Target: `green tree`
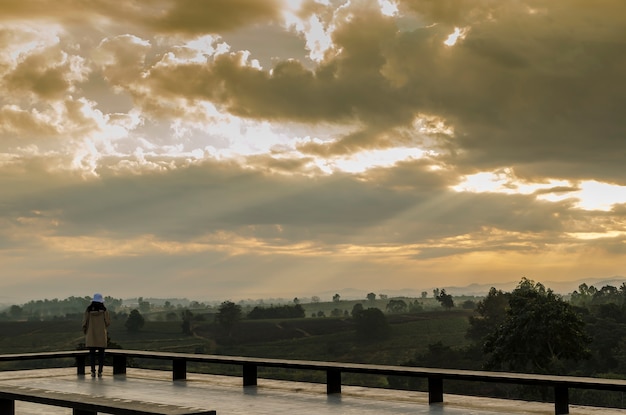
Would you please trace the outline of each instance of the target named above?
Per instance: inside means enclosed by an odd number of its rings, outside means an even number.
[[[511,293],[504,321],[487,337],[484,347],[484,352],[488,353],[487,367],[493,369],[502,369],[522,372],[557,373],[562,371],[563,363],[568,360],[577,361],[589,358],[590,354],[588,347],[591,340],[585,331],[583,320],[566,301],[539,283],[523,278],[515,290]]]
[[[343,316],[343,312],[342,310],[338,308],[334,308],[331,312],[331,317],[339,317]]]
[[[503,323],[506,317],[506,310],[509,305],[509,301],[510,293],[506,293],[493,287],[492,286],[487,296],[476,305],[475,311],[476,315],[469,317],[469,326],[466,337],[478,344],[482,347],[486,337],[494,331]]]
[[[138,299],[138,303],[139,311],[142,313],[149,313],[151,310],[151,305],[149,301],[144,301],[143,297],[139,297]]]
[[[11,318],[17,320],[21,318],[23,314],[23,308],[18,305],[12,305],[9,309],[9,314]]]
[[[219,306],[218,311],[215,317],[218,324],[224,328],[228,332],[229,336],[232,334],[232,330],[235,325],[241,320],[242,314],[242,310],[241,306],[234,303],[230,301],[225,301]]]
[[[144,317],[140,313],[137,309],[133,309],[130,313],[125,323],[125,326],[128,332],[134,333],[139,332],[145,323]]]
[[[362,303],[355,303],[353,307],[351,312],[351,316],[354,317],[358,314],[364,310]]]
[[[340,300],[340,295],[337,293],[333,295],[332,301],[335,302],[339,302]]]
[[[415,301],[409,302],[408,309],[408,311],[411,313],[415,313],[423,311],[423,305],[417,300],[413,300]]]
[[[381,310],[377,308],[370,308],[363,310],[355,316],[356,330],[357,337],[362,340],[372,341],[383,340],[389,337],[390,331],[390,326],[385,316]]]
[[[181,312],[182,324],[181,322],[182,333],[186,335],[192,335],[192,331],[191,324],[193,318],[193,314],[189,309],[185,309]]]
[[[372,301],[373,302],[376,298],[376,294],[372,292],[370,293],[368,293],[366,297],[368,301]]]
[[[445,289],[438,290],[437,288],[437,294],[435,298],[441,303],[441,306],[447,309],[450,309],[454,307],[454,303],[452,295],[446,293]]]
[[[465,300],[462,304],[461,306],[463,309],[472,310],[476,308],[476,303],[472,300]]]
[[[404,301],[400,299],[390,299],[386,306],[386,310],[391,313],[403,313],[407,311],[408,307],[408,306],[405,301]]]

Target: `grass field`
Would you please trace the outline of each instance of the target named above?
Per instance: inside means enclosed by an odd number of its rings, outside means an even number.
[[[111,341],[122,348],[146,350],[254,356],[259,357],[339,361],[385,364],[400,364],[427,350],[428,345],[440,341],[447,346],[462,346],[466,344],[465,333],[468,326],[468,311],[457,310],[448,312],[438,311],[388,316],[392,335],[386,339],[371,338],[366,341],[356,339],[353,321],[349,318],[312,318],[281,320],[242,320],[234,329],[231,336],[225,336],[213,322],[196,322],[191,336],[183,334],[180,321],[147,321],[139,333],[129,333],[124,326],[124,321],[114,320],[109,330]],[[77,349],[84,340],[79,321],[0,322],[0,353],[19,353]]]

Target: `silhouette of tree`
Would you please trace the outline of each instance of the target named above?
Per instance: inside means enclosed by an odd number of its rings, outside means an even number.
[[[567,302],[539,283],[523,278],[515,290],[511,293],[504,321],[488,336],[483,350],[489,355],[486,367],[524,372],[557,373],[562,371],[564,360],[579,361],[590,357],[588,346],[591,341],[584,328],[585,324],[582,319]]]
[[[229,336],[232,334],[232,330],[235,325],[240,321],[242,314],[242,310],[240,306],[230,301],[225,301],[219,306],[218,311],[215,318],[219,325],[221,326],[228,332]]]
[[[452,295],[446,293],[445,289],[438,290],[437,288],[438,294],[435,298],[439,301],[444,308],[449,309],[454,307],[454,303]]]
[[[387,304],[386,309],[388,312],[393,313],[401,313],[406,312],[408,307],[405,301],[404,301],[400,299],[391,299]]]
[[[182,333],[186,335],[192,335],[191,322],[193,318],[193,314],[189,309],[185,309],[181,312],[182,324],[181,322]]]
[[[386,318],[382,311],[377,308],[369,308],[362,311],[355,316],[356,330],[357,337],[362,340],[372,341],[388,339],[390,333],[390,327]]]
[[[509,304],[510,293],[506,293],[493,287],[492,286],[487,296],[476,305],[475,311],[477,315],[469,317],[470,326],[466,334],[467,338],[482,346],[486,337],[502,324],[506,316],[506,310]]]
[[[130,313],[125,323],[125,326],[128,332],[134,333],[139,332],[145,323],[144,317],[140,313],[137,309],[133,309]]]
[[[364,309],[363,305],[360,303],[356,303],[353,307],[351,312],[351,316],[353,317],[357,317],[355,316],[364,310]]]

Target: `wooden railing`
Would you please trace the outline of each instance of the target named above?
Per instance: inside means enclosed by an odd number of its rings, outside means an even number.
[[[429,403],[443,403],[444,380],[456,380],[474,382],[501,383],[523,385],[532,385],[552,388],[554,392],[555,415],[569,414],[569,388],[626,392],[626,380],[597,378],[516,373],[461,370],[398,366],[329,362],[280,359],[272,359],[232,356],[177,353],[116,349],[107,349],[107,355],[113,357],[113,374],[125,374],[129,358],[154,359],[172,361],[172,380],[186,380],[188,362],[234,365],[241,367],[243,386],[253,386],[257,385],[259,367],[322,371],[326,373],[326,388],[328,394],[341,393],[342,382],[341,377],[342,373],[413,377],[427,379]],[[6,355],[0,355],[0,361],[19,360],[46,359],[64,357],[76,357],[77,374],[85,374],[86,351],[67,351],[58,352]]]

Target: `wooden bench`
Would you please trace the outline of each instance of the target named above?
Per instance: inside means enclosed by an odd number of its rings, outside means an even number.
[[[155,403],[136,401],[124,399],[113,399],[109,397],[97,396],[74,393],[69,393],[12,385],[0,385],[0,415],[15,415],[15,401],[21,401],[68,408],[73,408],[73,415],[95,415],[99,412],[114,415],[216,415],[216,410],[205,410],[194,408]]]

